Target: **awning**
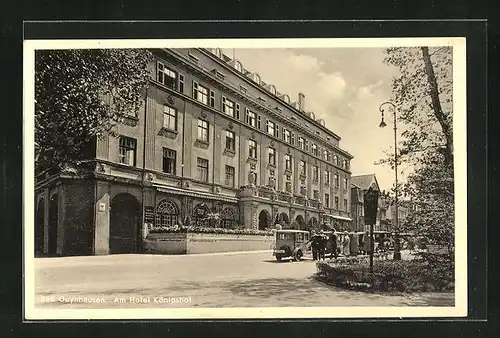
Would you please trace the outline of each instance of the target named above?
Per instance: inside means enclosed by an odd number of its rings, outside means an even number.
[[[223,201],[231,203],[237,203],[238,199],[232,196],[218,195],[213,194],[204,192],[190,190],[174,187],[168,187],[156,185],[152,185],[158,189],[158,191],[173,194],[189,196],[193,197],[210,199]]]
[[[324,214],[324,216],[326,216],[341,220],[350,221],[352,221],[352,219],[350,218],[337,215],[328,214]]]

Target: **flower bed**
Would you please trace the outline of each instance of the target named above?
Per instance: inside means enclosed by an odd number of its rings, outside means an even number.
[[[454,265],[451,263],[442,262],[436,265],[424,260],[395,261],[391,260],[375,260],[373,264],[373,273],[369,273],[369,261],[365,258],[351,257],[347,259],[328,262],[317,262],[318,271],[315,277],[320,280],[329,284],[341,287],[367,291],[386,291],[409,292],[432,292],[436,291],[445,292],[452,292],[454,289]]]
[[[212,234],[217,234],[240,235],[250,235],[269,236],[273,236],[275,232],[271,231],[252,229],[229,229],[225,228],[203,227],[199,227],[191,226],[187,227],[177,226],[172,227],[155,227],[150,229],[149,233],[189,233]]]

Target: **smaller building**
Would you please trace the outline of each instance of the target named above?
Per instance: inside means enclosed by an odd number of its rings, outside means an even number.
[[[395,206],[394,201],[387,198],[384,198],[380,200],[383,205],[378,209],[380,210],[378,219],[380,226],[380,230],[389,231],[394,231],[396,224],[396,210]],[[411,201],[405,200],[398,200],[398,222],[400,227],[404,225],[411,213],[414,208]]]
[[[364,203],[365,195],[371,187],[372,189],[380,192],[380,188],[377,180],[375,174],[367,174],[363,175],[351,176],[351,207],[353,218],[352,225],[350,231],[364,231],[368,230],[369,225],[364,223]],[[380,225],[378,220],[379,218],[379,214],[377,217],[377,224],[374,225],[374,230],[380,230]],[[363,197],[354,198],[356,194]],[[379,207],[380,205],[380,197],[379,199]],[[380,215],[380,207],[378,212]],[[360,202],[361,198],[363,200]]]
[[[350,231],[364,231],[365,227],[364,218],[364,191],[358,186],[352,183],[351,184],[351,214],[353,219],[352,224]]]

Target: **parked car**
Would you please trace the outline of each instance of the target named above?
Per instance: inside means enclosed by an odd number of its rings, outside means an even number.
[[[275,256],[276,260],[280,261],[284,258],[292,258],[297,261],[300,261],[304,255],[308,253],[310,249],[307,244],[309,240],[310,236],[309,231],[297,230],[276,230],[275,237],[275,243],[273,249],[273,256]]]

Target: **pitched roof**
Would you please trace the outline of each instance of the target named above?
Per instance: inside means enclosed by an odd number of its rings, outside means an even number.
[[[375,181],[375,184],[379,187],[376,179],[375,174],[364,174],[366,175],[351,176],[351,183],[359,187],[364,190],[368,190],[373,182]]]

